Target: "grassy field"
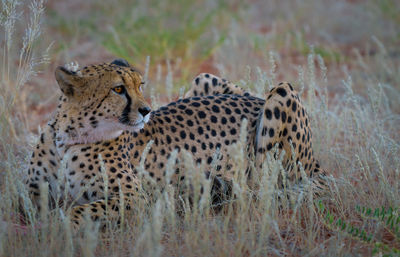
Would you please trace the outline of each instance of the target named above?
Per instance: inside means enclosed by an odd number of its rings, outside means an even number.
[[[361,0],[321,1],[317,0],[277,1],[152,0],[84,1],[46,1],[1,0],[0,16],[0,256],[372,256],[400,256],[400,3],[395,0]],[[252,186],[239,174],[233,188],[238,198],[225,204],[219,214],[211,210],[206,197],[198,199],[193,206],[188,205],[185,197],[174,199],[174,187],[154,194],[158,201],[139,203],[133,214],[127,214],[121,228],[109,227],[106,233],[100,233],[96,224],[90,224],[82,234],[72,235],[68,220],[60,212],[61,207],[36,214],[30,203],[23,180],[30,153],[34,147],[40,127],[45,125],[57,105],[58,88],[53,75],[56,66],[75,61],[83,65],[111,61],[116,57],[126,58],[146,75],[147,81],[144,94],[155,108],[178,98],[199,72],[210,72],[229,79],[259,95],[281,81],[290,81],[301,94],[310,116],[314,135],[314,152],[330,176],[330,189],[326,197],[314,200],[307,183],[301,188],[290,188],[283,192],[275,187],[280,168],[279,162],[271,159],[267,168],[255,177]],[[188,176],[195,186],[203,180],[187,155]],[[237,166],[242,168],[244,147],[242,142],[233,147]],[[27,222],[19,220],[19,202],[26,206]],[[185,214],[178,214],[175,209],[175,202],[184,202]],[[283,193],[291,196],[286,200],[276,200]]]

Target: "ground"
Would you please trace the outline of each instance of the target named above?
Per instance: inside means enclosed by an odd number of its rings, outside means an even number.
[[[374,251],[388,253],[400,248],[395,230],[360,211],[357,207],[399,209],[400,175],[400,136],[398,130],[400,126],[400,57],[399,2],[394,0],[288,1],[134,1],[120,0],[109,4],[92,1],[47,1],[42,16],[40,34],[20,59],[20,51],[27,26],[35,23],[35,18],[29,22],[31,10],[27,1],[16,6],[19,13],[13,31],[11,48],[6,48],[5,16],[10,5],[2,5],[0,23],[1,27],[0,102],[0,220],[0,256],[49,256],[60,255],[111,256],[227,256],[288,256],[319,256],[323,254],[335,256],[372,255]],[[110,228],[106,236],[97,233],[95,228],[80,236],[71,236],[66,221],[58,211],[41,216],[39,221],[32,215],[30,226],[18,221],[17,203],[25,200],[26,191],[21,183],[28,157],[38,133],[56,107],[58,90],[54,77],[56,66],[75,61],[83,65],[112,60],[116,57],[128,59],[149,78],[143,93],[154,108],[178,98],[198,73],[208,72],[227,78],[259,95],[281,81],[290,81],[299,92],[312,120],[315,153],[324,168],[333,175],[330,197],[321,200],[325,209],[321,212],[321,205],[299,200],[310,197],[306,188],[293,193],[292,202],[276,201],[275,178],[277,165],[273,164],[255,182],[260,190],[250,191],[239,177],[236,188],[240,198],[225,206],[221,213],[215,214],[199,207],[189,210],[183,215],[176,214],[171,206],[170,191],[162,193],[156,204],[138,203],[135,216],[127,217],[122,229]],[[337,218],[374,236],[370,242],[341,230],[336,224]],[[34,64],[50,44],[46,63]],[[325,218],[327,209],[335,218],[332,224]],[[235,149],[240,164],[241,148],[239,144]],[[30,77],[31,67],[40,73]],[[377,246],[376,242],[386,245],[387,249]],[[29,30],[34,39],[35,30]],[[151,63],[145,65],[148,55]]]

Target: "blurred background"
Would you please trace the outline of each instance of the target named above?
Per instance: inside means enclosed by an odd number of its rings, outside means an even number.
[[[146,89],[146,97],[153,91],[164,102],[179,94],[179,88],[189,86],[191,79],[201,72],[211,72],[236,82],[259,75],[271,83],[284,80],[299,84],[310,53],[321,57],[328,70],[329,82],[328,92],[335,94],[342,89],[336,86],[350,72],[359,71],[363,68],[359,58],[373,56],[384,46],[388,58],[397,63],[400,57],[400,2],[395,0],[344,0],[336,1],[304,0],[286,1],[272,0],[228,1],[202,0],[188,1],[182,0],[92,1],[56,1],[50,0],[43,3],[44,10],[40,15],[40,30],[32,45],[34,58],[40,58],[45,52],[47,61],[33,68],[37,76],[32,76],[19,89],[18,99],[25,112],[20,118],[31,131],[36,131],[38,125],[47,120],[55,107],[58,90],[53,74],[56,66],[76,61],[82,66],[102,62],[108,62],[116,58],[124,58],[143,72],[148,68],[148,85]],[[26,32],[26,27],[33,15],[29,2],[18,2],[11,50],[9,67],[13,68],[18,62],[22,39]],[[5,33],[0,33],[1,45],[5,47]],[[166,90],[166,80],[172,83],[172,90]]]

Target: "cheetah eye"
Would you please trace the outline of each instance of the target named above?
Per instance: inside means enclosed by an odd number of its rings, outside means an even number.
[[[125,87],[123,86],[119,86],[112,88],[113,91],[118,94],[124,94],[125,92]]]

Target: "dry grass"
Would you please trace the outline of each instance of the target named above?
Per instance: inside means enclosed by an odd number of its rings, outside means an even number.
[[[322,256],[362,256],[376,254],[399,255],[400,243],[399,235],[400,179],[400,61],[399,48],[400,34],[399,5],[395,0],[363,1],[252,1],[245,4],[238,1],[181,1],[156,5],[142,1],[109,5],[90,1],[48,2],[45,12],[39,0],[30,6],[16,0],[2,0],[0,14],[0,159],[0,256]],[[114,53],[142,66],[149,79],[145,90],[154,108],[176,98],[180,92],[198,72],[216,72],[259,94],[281,80],[291,81],[302,94],[311,118],[314,135],[314,151],[325,169],[332,173],[330,193],[322,199],[313,199],[307,184],[282,192],[275,187],[280,168],[280,162],[269,158],[264,169],[248,183],[239,172],[232,188],[238,197],[224,205],[221,212],[215,213],[210,207],[208,198],[199,196],[199,184],[208,184],[201,174],[201,167],[195,167],[189,155],[185,159],[189,179],[194,186],[194,205],[188,204],[187,196],[176,197],[176,187],[153,193],[156,201],[138,201],[134,213],[127,213],[122,228],[109,227],[105,233],[99,233],[97,224],[89,224],[82,234],[72,235],[66,209],[61,207],[38,214],[32,207],[22,180],[38,126],[43,125],[56,104],[57,87],[52,76],[55,65],[76,60],[84,64],[111,60]],[[232,148],[238,170],[244,165],[242,141]],[[365,213],[362,208],[385,208],[385,216]],[[18,208],[21,200],[26,208],[26,221],[20,221]],[[360,230],[359,234],[340,228],[343,222]],[[289,199],[277,200],[282,193],[290,195]],[[176,211],[177,204],[186,210],[182,213]],[[54,39],[53,47],[47,50]]]

